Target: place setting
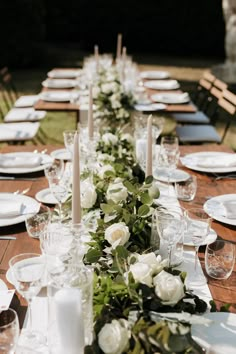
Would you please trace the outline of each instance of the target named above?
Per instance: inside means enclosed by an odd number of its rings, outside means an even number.
[[[74,101],[78,99],[80,95],[79,92],[67,91],[61,91],[57,90],[59,91],[44,91],[40,93],[39,98],[42,100],[50,102],[69,102]]]
[[[150,70],[148,71],[141,71],[140,74],[140,78],[143,79],[159,80],[168,79],[170,77],[170,73],[166,71]]]
[[[225,195],[221,195],[213,197],[207,200],[204,204],[204,209],[211,217],[217,221],[230,225],[236,226],[236,194],[223,194]]]
[[[166,104],[182,104],[189,103],[190,99],[189,94],[186,92],[182,93],[178,93],[166,92],[166,93],[151,94],[151,98],[153,102],[158,102]]]
[[[46,79],[46,80],[42,82],[42,86],[48,88],[57,89],[70,88],[75,88],[73,87],[77,86],[77,81],[72,79]]]
[[[143,86],[150,89],[159,90],[174,90],[180,88],[180,86],[177,80],[148,80],[143,83]]]
[[[55,69],[48,72],[47,75],[50,79],[75,79],[80,75],[81,75],[82,70],[80,69]]]

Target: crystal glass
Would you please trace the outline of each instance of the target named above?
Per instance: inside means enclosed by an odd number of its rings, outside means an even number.
[[[35,298],[40,291],[42,287],[43,282],[45,273],[45,259],[43,255],[32,253],[26,253],[17,255],[10,259],[9,263],[15,287],[18,292],[25,298],[28,303],[29,307],[29,329],[24,330],[21,334],[20,341],[21,345],[33,349],[40,345],[45,343],[45,339],[43,335],[39,332],[34,331],[32,327],[32,306],[31,306],[33,298]]]
[[[187,230],[186,229],[187,236],[191,238],[195,248],[195,256],[194,273],[189,281],[189,286],[198,286],[206,283],[206,279],[203,274],[200,270],[198,264],[198,254],[199,248],[209,233],[212,219],[209,216],[202,208],[192,208],[185,211]]]
[[[190,177],[183,181],[175,182],[175,189],[176,195],[179,200],[188,201],[192,201],[195,197],[197,189],[197,180],[196,176],[190,176]]]
[[[44,168],[44,172],[47,179],[48,178],[52,176],[56,175],[58,176],[62,174],[64,170],[64,164],[63,160],[58,159],[54,159],[52,163]]]
[[[39,238],[44,229],[46,228],[51,221],[51,213],[49,208],[43,205],[40,205],[40,208],[38,213],[31,216],[25,220],[26,230],[27,228],[28,235],[33,238]]]
[[[70,154],[71,156],[71,160],[73,157],[74,141],[74,137],[77,132],[78,134],[78,131],[76,130],[67,130],[63,132],[64,144],[66,148]]]
[[[230,276],[233,270],[235,262],[235,245],[230,242],[222,240],[217,240],[212,243],[207,245],[205,253],[205,266],[207,274],[211,277],[215,279],[228,279]]]
[[[156,217],[155,219],[158,232],[160,239],[160,253],[164,258],[167,250],[168,262],[169,266],[176,266],[180,264],[183,260],[183,241],[185,229],[186,225],[184,216],[180,213],[172,210],[168,210],[163,208],[164,209],[158,209],[155,211]]]
[[[5,354],[11,354],[15,353],[15,351],[19,335],[19,323],[17,314],[13,309],[9,308],[10,309],[0,312],[0,353]]]

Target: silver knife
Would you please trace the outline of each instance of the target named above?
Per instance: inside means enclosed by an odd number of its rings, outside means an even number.
[[[0,176],[0,180],[19,180],[32,181],[36,181],[38,178],[19,177],[9,176]]]

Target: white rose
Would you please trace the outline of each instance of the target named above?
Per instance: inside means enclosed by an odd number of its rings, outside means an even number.
[[[168,305],[172,305],[174,306],[180,300],[184,297],[184,286],[179,276],[175,276],[163,270],[153,278],[153,282],[155,286],[155,292],[157,296],[161,299],[164,304]]]
[[[98,335],[98,340],[99,346],[104,353],[107,354],[121,354],[126,348],[128,344],[130,334],[127,328],[127,321],[123,320],[112,320],[112,322],[110,323],[106,323],[101,330]]]
[[[111,162],[115,161],[115,160],[114,156],[108,155],[110,154],[102,153],[100,154],[99,154],[97,158],[99,162],[108,161],[113,161]]]
[[[130,135],[132,134],[126,133],[125,133],[121,135],[121,139],[122,141],[125,140],[129,143],[132,144],[134,144],[134,140],[132,136]]]
[[[124,245],[129,239],[130,235],[128,227],[123,223],[115,223],[108,227],[105,231],[105,238],[109,243],[112,247],[114,249],[119,245]]]
[[[126,187],[124,186],[122,182],[116,182],[118,183],[113,183],[109,185],[107,191],[106,196],[107,200],[111,200],[115,202],[115,203],[119,203],[120,201],[124,201],[127,199],[128,195],[128,191]]]
[[[140,263],[142,262],[138,262],[134,264],[133,263],[130,267],[130,270],[132,273],[135,281],[140,283],[145,284],[150,287],[152,286],[152,269],[148,264]]]
[[[92,208],[96,201],[97,197],[97,195],[95,187],[93,184],[86,180],[85,180],[81,182],[81,204],[82,208],[87,208],[85,209]]]
[[[166,265],[165,262],[162,262],[161,257],[160,255],[156,256],[154,252],[150,252],[152,253],[142,254],[144,255],[138,255],[138,261],[142,263],[146,264],[151,268],[152,272],[152,274],[160,272],[165,266]]]
[[[102,166],[99,170],[98,176],[102,179],[104,179],[105,175],[106,170],[107,171],[111,171],[115,173],[115,172],[114,168],[110,165],[106,165]]]
[[[106,145],[113,145],[117,144],[118,140],[118,137],[115,135],[111,133],[106,133],[102,135],[102,140],[105,144]]]

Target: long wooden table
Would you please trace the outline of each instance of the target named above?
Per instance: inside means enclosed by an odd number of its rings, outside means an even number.
[[[29,252],[40,252],[39,240],[30,238],[26,231],[24,223],[6,227],[0,227],[0,235],[15,235],[17,239],[9,241],[4,240],[0,240],[0,278],[4,280],[11,289],[13,286],[7,282],[5,274],[9,267],[8,263],[10,258],[20,253]],[[235,193],[236,187],[236,180],[223,179],[218,181],[212,175],[188,170],[187,168],[181,167],[190,173],[197,176],[198,184],[197,194],[194,200],[190,202],[181,202],[182,206],[187,209],[191,207],[201,207],[209,196],[215,196],[230,193]],[[226,303],[231,303],[230,311],[236,313],[236,265],[234,271],[229,279],[224,281],[218,281],[207,277],[209,286],[212,296],[218,307]],[[22,181],[16,180],[12,181],[0,180],[0,192],[13,192],[18,189],[21,190],[30,187],[30,191],[26,194],[34,198],[36,193],[41,190],[49,186],[43,172],[38,172],[29,175],[37,179],[33,181]],[[218,237],[236,243],[236,227],[213,221],[212,227],[217,233]],[[188,153],[202,151],[211,151],[232,152],[228,147],[216,145],[206,145],[202,146],[185,146],[181,147],[181,155]],[[18,294],[11,306],[17,309],[21,323],[21,325],[25,315],[26,305],[24,300]],[[35,148],[32,146],[4,146],[1,151],[2,153],[20,151],[31,151]],[[60,147],[58,146],[37,146],[39,152],[47,148],[48,153]],[[199,257],[204,271],[204,247],[200,247]],[[20,301],[17,302],[17,296]]]

